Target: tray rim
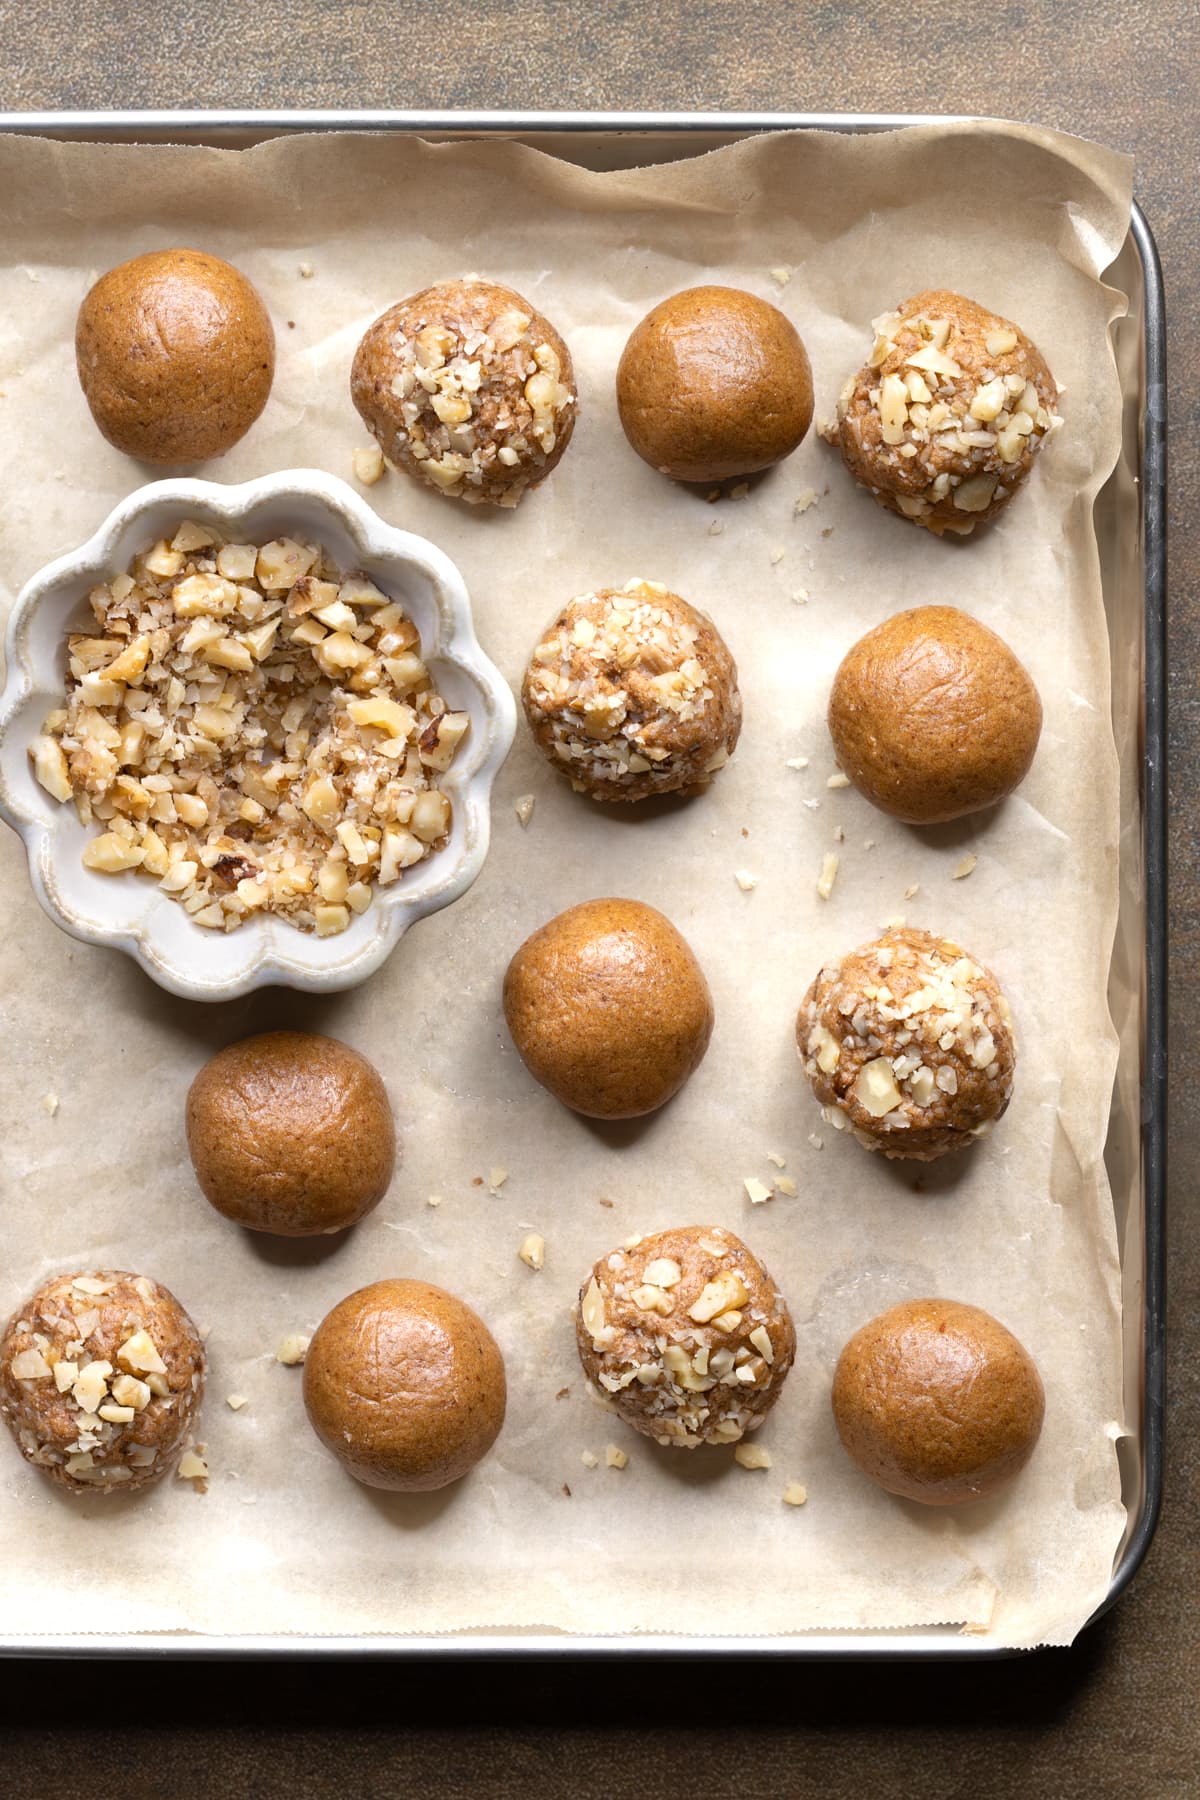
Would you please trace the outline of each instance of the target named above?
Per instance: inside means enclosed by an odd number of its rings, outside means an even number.
[[[1144,1474],[1139,1504],[1104,1599],[1082,1629],[1100,1619],[1125,1592],[1148,1552],[1161,1512],[1164,1467],[1167,1042],[1166,587],[1166,319],[1161,261],[1150,223],[1135,197],[1131,208],[1130,237],[1142,274],[1144,393],[1139,451],[1143,588],[1142,874],[1145,920],[1140,1081],[1143,1291],[1141,1444]],[[942,1626],[915,1631],[812,1631],[792,1637],[595,1635],[490,1631],[472,1634],[336,1636],[289,1635],[227,1636],[172,1633],[14,1638],[0,1642],[0,1656],[172,1658],[191,1660],[337,1659],[348,1656],[408,1660],[432,1655],[467,1660],[664,1656],[687,1661],[716,1656],[794,1660],[992,1660],[1020,1653]],[[957,114],[389,109],[222,108],[29,111],[0,114],[0,134],[49,136],[78,141],[147,141],[151,134],[178,132],[212,137],[350,131],[489,138],[564,134],[743,137],[773,131],[879,132],[921,125],[968,122],[983,115]]]

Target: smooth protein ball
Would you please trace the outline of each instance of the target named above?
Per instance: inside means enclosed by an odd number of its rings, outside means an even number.
[[[0,1412],[26,1460],[74,1493],[129,1492],[160,1480],[173,1469],[187,1441],[200,1404],[205,1376],[205,1351],[195,1326],[173,1294],[149,1277],[110,1270],[59,1276],[47,1282],[11,1317],[0,1345]]]
[[[487,1454],[503,1426],[506,1404],[504,1359],[490,1332],[470,1306],[450,1293],[420,1280],[382,1280],[349,1295],[325,1317],[311,1340],[304,1363],[303,1392],[308,1418],[318,1438],[355,1479],[368,1486],[406,1492],[435,1490],[461,1478]]]
[[[1015,1061],[1010,1009],[993,975],[954,942],[911,927],[894,928],[822,969],[800,1005],[796,1029],[798,1047],[813,1089],[836,1129],[850,1128],[861,1145],[895,1159],[934,1160],[989,1134],[1011,1099]]]
[[[1043,721],[1040,697],[1028,672],[1001,638],[965,613],[951,606],[926,606],[895,614],[854,643],[837,670],[829,700],[828,721],[838,765],[863,795],[883,811],[908,823],[923,824],[952,820],[993,806],[1019,786],[1033,761]]]
[[[78,374],[87,403],[103,436],[126,455],[154,464],[188,464],[223,455],[244,436],[266,406],[275,372],[275,339],[270,317],[258,292],[239,270],[218,258],[194,249],[177,248],[145,254],[108,271],[90,289],[79,310],[75,340]]]
[[[941,1299],[916,1299],[896,1306],[865,1324],[844,1346],[832,1384],[832,1406],[838,1434],[848,1454],[863,1472],[890,1493],[930,1505],[948,1506],[984,1498],[1010,1481],[1026,1465],[1039,1438],[1044,1416],[1044,1388],[1035,1363],[1023,1346],[999,1321],[978,1307]]]
[[[503,993],[505,1019],[519,1054],[533,1077],[567,1107],[586,1116],[603,1119],[635,1118],[655,1110],[674,1096],[700,1064],[710,1041],[714,1017],[709,985],[688,943],[664,915],[638,901],[610,897],[582,903],[556,916],[527,939],[514,956],[505,975]]]
[[[838,401],[836,419],[824,430],[828,441],[838,446],[851,473],[884,507],[937,534],[967,535],[1001,513],[1027,478],[1044,440],[1059,427],[1057,384],[1039,350],[1016,324],[949,290],[921,292],[874,321],[875,343],[866,364],[846,382]]]
[[[606,588],[571,599],[535,646],[524,678],[521,697],[534,740],[552,765],[578,790],[599,801],[633,802],[668,793],[693,793],[704,789],[733,752],[741,730],[742,706],[734,660],[711,619],[660,583],[634,579],[620,589]]]
[[[393,1117],[383,1080],[368,1059],[337,1040],[307,1032],[275,1031],[239,1041],[218,1052],[197,1074],[188,1095],[186,1118],[188,1144],[198,1182],[214,1209],[247,1229],[285,1236],[308,1236],[343,1231],[371,1211],[387,1190],[394,1169],[396,1145]]]
[[[438,284],[392,306],[368,328],[357,349],[350,376],[353,402],[390,463],[448,497],[513,507],[557,465],[571,438],[578,408],[571,356],[561,336],[528,300],[507,286],[471,278]]]
[[[799,333],[779,309],[744,290],[702,285],[677,293],[653,308],[632,332],[619,363],[616,381],[619,416],[627,437],[637,454],[660,473],[681,482],[710,482],[761,471],[793,453],[808,431],[814,411],[811,366]]]
[[[780,1392],[795,1355],[795,1333],[787,1305],[765,1268],[736,1236],[723,1228],[692,1226],[636,1239],[600,1258],[581,1288],[576,1319],[577,1346],[585,1374],[629,1426],[663,1444],[692,1449],[701,1444],[732,1444],[761,1425]]]

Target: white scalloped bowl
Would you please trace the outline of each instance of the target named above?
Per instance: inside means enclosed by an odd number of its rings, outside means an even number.
[[[218,1002],[270,984],[331,993],[359,983],[380,966],[412,923],[458,899],[480,872],[488,848],[490,789],[514,738],[515,706],[509,687],[476,641],[465,583],[452,561],[430,542],[384,523],[347,484],[318,470],[282,472],[233,487],[189,478],[152,483],[128,496],[82,548],[49,564],[26,585],[13,608],[6,639],[7,675],[0,701],[0,815],[24,840],[34,892],[49,916],[73,937],[126,951],[163,987],[185,998]],[[270,915],[257,915],[229,934],[196,927],[181,906],[136,872],[108,875],[85,869],[80,854],[95,828],[82,826],[72,805],[56,802],[34,778],[27,748],[64,692],[67,632],[90,619],[85,596],[97,582],[127,567],[135,554],[187,517],[216,526],[226,535],[260,543],[288,533],[320,543],[342,570],[362,570],[405,606],[420,634],[423,654],[448,705],[470,713],[471,728],[441,785],[453,802],[453,824],[449,843],[388,887],[375,889],[371,906],[340,935],[320,939]]]

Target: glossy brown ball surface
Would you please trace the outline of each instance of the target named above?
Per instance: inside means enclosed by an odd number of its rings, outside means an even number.
[[[107,271],[88,291],[78,313],[75,342],[79,379],[94,419],[104,438],[127,455],[154,464],[187,464],[222,455],[242,438],[262,412],[272,387],[276,345],[270,317],[256,289],[238,269],[206,252],[181,248],[148,253]]]
[[[635,327],[622,354],[615,382],[621,423],[635,452],[659,472],[681,482],[714,481],[763,470],[789,455],[801,443],[813,419],[812,372],[803,342],[791,322],[776,307],[743,290],[711,285],[683,290],[660,303]]]
[[[1033,1359],[1009,1330],[981,1308],[948,1300],[920,1299],[902,1303],[868,1322],[847,1342],[834,1373],[832,1403],[836,1426],[845,1449],[866,1475],[893,1494],[932,1505],[954,1505],[985,1497],[1012,1479],[1027,1463],[1039,1438],[1044,1414],[1044,1389]]]
[[[504,1013],[515,1044],[530,1073],[565,1105],[586,1116],[607,1119],[637,1117],[659,1108],[679,1090],[701,1062],[710,1040],[714,1016],[708,984],[690,946],[664,915],[637,901],[610,897],[586,902],[563,912],[531,935],[515,954],[504,979]]]
[[[308,1236],[342,1231],[366,1215],[383,1197],[393,1174],[396,1150],[394,1120],[383,1081],[368,1060],[340,1041],[312,1033],[277,1031],[245,1039],[221,1050],[196,1076],[188,1096],[186,1122],[189,1148],[199,1185],[215,1210],[248,1229],[286,1236]]]
[[[828,722],[838,764],[864,796],[886,813],[912,824],[927,824],[951,820],[993,806],[1016,788],[1032,764],[1042,725],[1042,705],[1032,678],[1002,638],[954,606],[925,606],[894,614],[853,644],[836,672],[829,703]]]
[[[435,1490],[463,1477],[491,1448],[504,1422],[507,1397],[502,1354],[482,1320],[466,1303],[438,1287],[416,1280],[393,1279],[376,1282],[349,1295],[323,1319],[311,1341],[304,1364],[303,1393],[309,1420],[318,1438],[356,1479],[369,1486],[407,1492]]]

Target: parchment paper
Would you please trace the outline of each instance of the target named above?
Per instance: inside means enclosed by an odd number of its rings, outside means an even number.
[[[497,1627],[710,1633],[961,1623],[1008,1644],[1069,1641],[1105,1591],[1123,1523],[1114,1440],[1120,1434],[1119,1279],[1111,1200],[1101,1159],[1116,1055],[1105,995],[1116,902],[1117,778],[1092,500],[1119,453],[1120,394],[1106,328],[1124,303],[1098,279],[1126,236],[1130,165],[1100,148],[1031,129],[979,124],[864,138],[804,134],[763,139],[673,166],[595,175],[518,146],[336,138],[276,141],[249,151],[0,144],[0,415],[8,463],[0,542],[5,603],[38,566],[88,535],[115,501],[150,475],[100,441],[77,389],[71,345],[76,306],[98,270],[156,245],[199,244],[238,262],[262,290],[278,327],[279,373],[263,420],[208,476],[232,480],[300,464],[349,475],[351,450],[368,439],[348,399],[348,364],[364,326],[392,300],[449,274],[485,271],[534,297],[570,340],[583,401],[577,436],[556,475],[512,514],[460,508],[391,475],[370,496],[383,515],[435,539],[465,571],[483,644],[515,685],[536,632],[570,594],[637,575],[663,579],[713,614],[739,661],[747,724],[738,753],[706,797],[650,816],[594,808],[552,775],[521,732],[496,794],[494,849],[471,894],[415,930],[367,986],[332,1001],[278,993],[208,1011],[164,996],[123,956],[72,944],[34,904],[16,838],[1,841],[0,1019],[7,1048],[0,1153],[3,1311],[62,1267],[111,1263],[165,1279],[209,1332],[208,1495],[175,1479],[144,1497],[71,1503],[0,1444],[0,1616],[4,1631],[401,1632]],[[1065,422],[1016,507],[975,542],[939,542],[877,510],[815,436],[742,499],[711,504],[652,475],[621,437],[611,383],[627,331],[665,293],[707,279],[742,285],[779,304],[799,325],[813,360],[820,415],[865,351],[871,317],[926,285],[957,287],[1026,326],[1063,384]],[[794,1008],[819,965],[898,916],[954,935],[999,972],[1015,1011],[1020,1061],[1010,1114],[974,1153],[925,1170],[887,1164],[821,1124],[792,1046]],[[737,1229],[776,1273],[796,1318],[800,1351],[780,1404],[760,1434],[774,1465],[751,1474],[722,1451],[680,1454],[635,1437],[584,1393],[569,1308],[591,1260],[629,1234],[694,1220]],[[1033,672],[1046,706],[1041,751],[1019,794],[984,820],[917,834],[825,784],[834,767],[823,715],[831,673],[850,642],[893,609],[933,600],[960,604],[1004,634]],[[341,1034],[384,1071],[402,1130],[403,1164],[377,1213],[339,1242],[299,1248],[230,1228],[199,1197],[184,1148],[183,1099],[195,1069],[224,1041],[279,1022]],[[709,1055],[677,1103],[642,1124],[597,1129],[534,1086],[508,1041],[498,1003],[503,966],[523,936],[563,906],[609,891],[659,904],[689,937],[712,983],[718,1022]],[[402,1272],[447,1285],[477,1305],[502,1343],[511,1382],[508,1422],[493,1454],[469,1479],[431,1498],[382,1497],[345,1478],[307,1431],[297,1372],[273,1361],[274,1347],[364,1281]],[[828,1380],[844,1338],[880,1308],[928,1292],[982,1304],[1013,1328],[1038,1360],[1049,1396],[1044,1434],[1029,1469],[1002,1498],[950,1513],[891,1500],[848,1465],[828,1414]],[[800,1192],[751,1208],[741,1182],[776,1178],[775,1150]],[[546,1268],[532,1274],[515,1255],[529,1227],[546,1236]],[[828,904],[814,886],[827,849],[842,863]],[[528,792],[537,810],[522,831],[512,802]],[[630,1453],[623,1472],[603,1466],[609,1441]],[[804,1508],[780,1503],[790,1480],[808,1487]]]

